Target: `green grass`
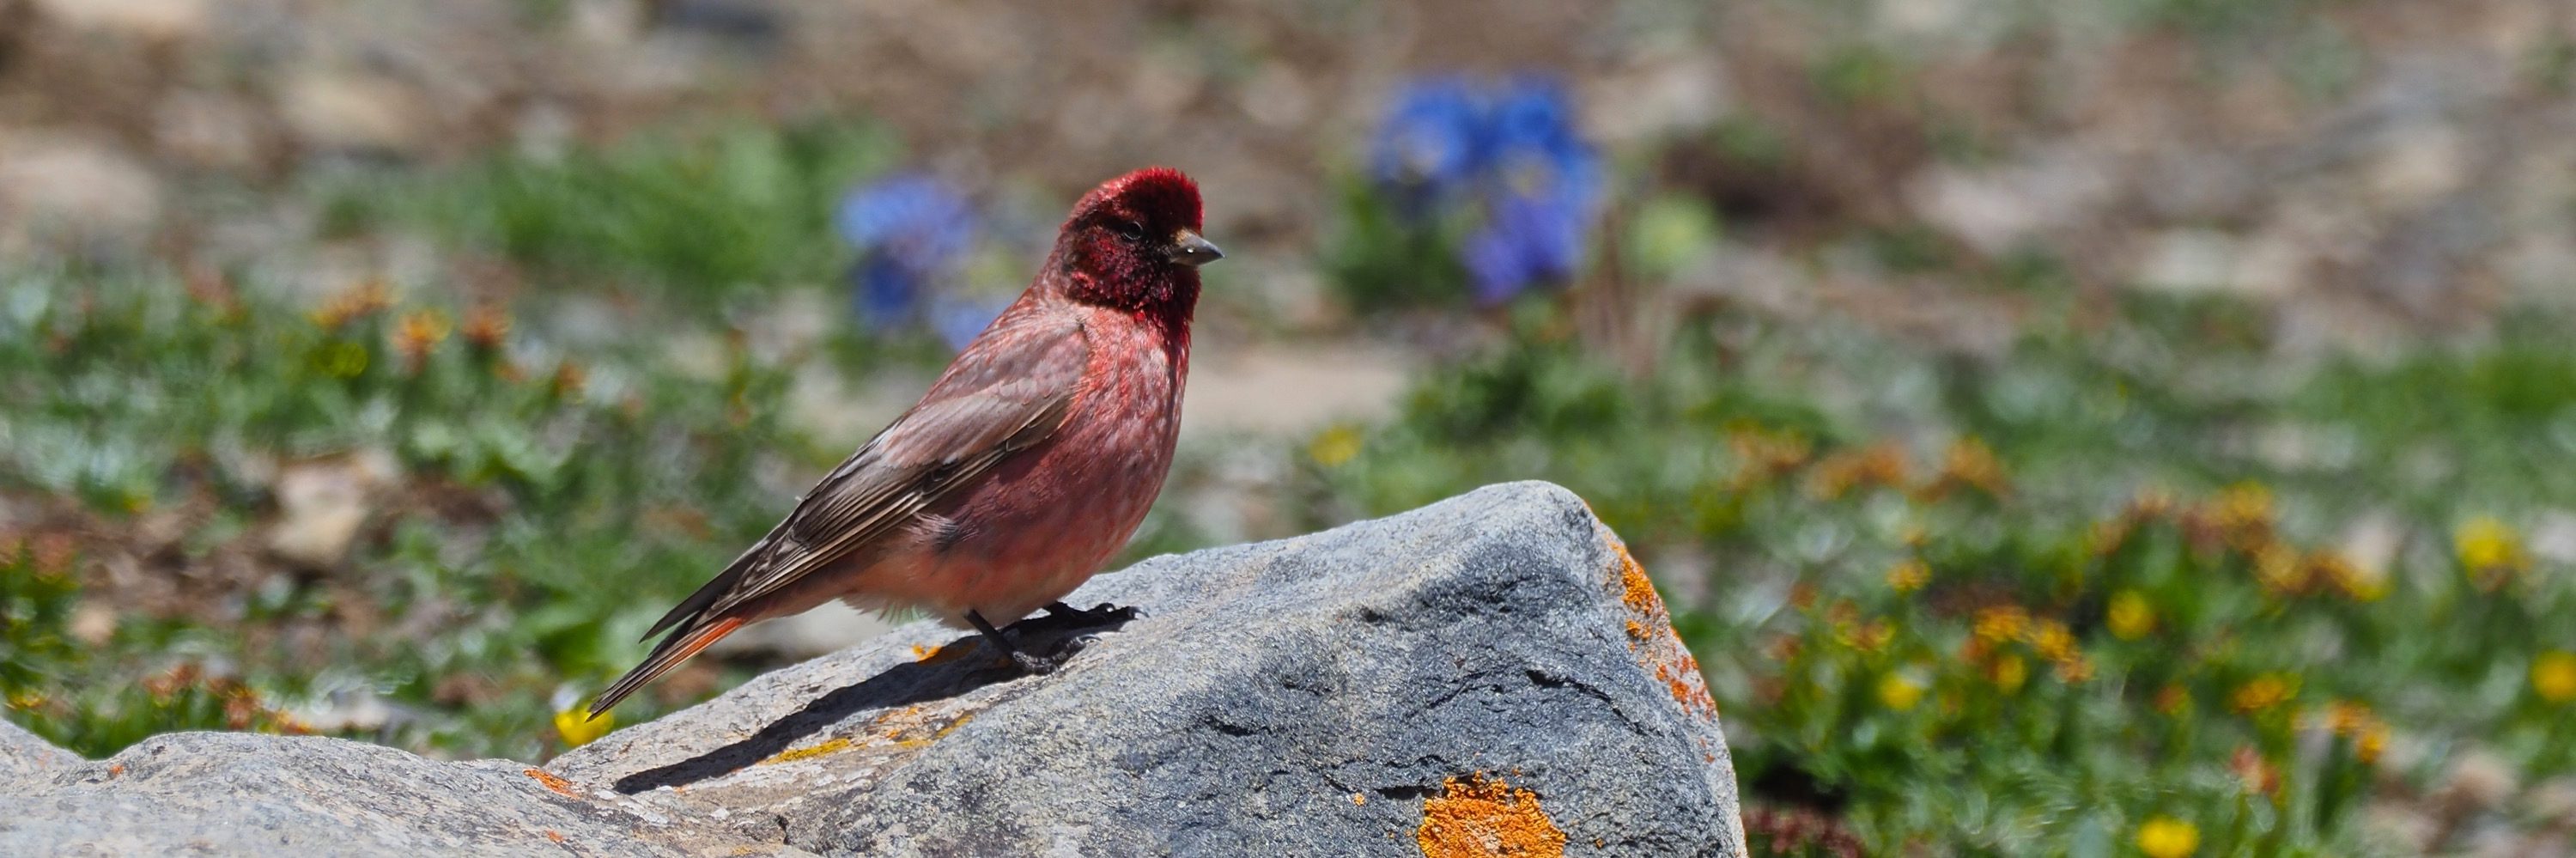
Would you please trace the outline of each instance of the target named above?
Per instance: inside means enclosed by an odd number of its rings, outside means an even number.
[[[535,757],[545,754],[558,690],[585,690],[642,654],[634,639],[658,612],[784,511],[760,470],[809,451],[781,429],[774,408],[786,378],[736,349],[713,380],[678,373],[640,342],[619,353],[554,355],[453,308],[392,306],[364,289],[311,310],[156,281],[20,276],[0,283],[0,390],[13,404],[0,423],[0,489],[49,507],[37,526],[11,540],[122,555],[163,576],[184,569],[213,578],[156,596],[63,582],[63,559],[6,566],[6,695],[35,728],[89,754],[109,753],[151,728],[228,726],[193,716],[192,703],[132,694],[140,680],[195,661],[232,664],[247,687],[272,700],[378,693],[408,712],[364,739],[459,754]],[[305,570],[258,558],[279,468],[374,450],[399,466],[345,569]],[[134,612],[98,647],[63,645],[71,603],[93,596]],[[177,528],[166,546],[136,532]],[[224,580],[222,569],[247,567],[250,580]]]

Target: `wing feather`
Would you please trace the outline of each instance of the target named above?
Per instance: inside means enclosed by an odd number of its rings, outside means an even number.
[[[909,522],[915,514],[974,482],[1010,456],[1044,441],[1061,426],[1079,389],[1089,349],[1078,317],[1030,313],[1007,315],[957,359],[920,402],[826,475],[778,526],[662,620],[649,635],[698,618],[721,615],[733,608],[779,591]]]

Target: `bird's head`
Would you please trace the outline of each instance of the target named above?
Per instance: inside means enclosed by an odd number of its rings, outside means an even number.
[[[1076,299],[1143,312],[1173,314],[1185,322],[1196,301],[1200,285],[1196,267],[1223,257],[1218,248],[1199,234],[1203,209],[1196,183],[1180,171],[1164,167],[1149,167],[1109,180],[1083,196],[1061,229],[1055,257],[1067,276],[1068,293]]]

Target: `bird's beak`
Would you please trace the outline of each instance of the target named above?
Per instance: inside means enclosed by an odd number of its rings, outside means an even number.
[[[1223,253],[1217,246],[1192,230],[1184,229],[1177,232],[1169,255],[1172,262],[1194,267],[1223,258]]]

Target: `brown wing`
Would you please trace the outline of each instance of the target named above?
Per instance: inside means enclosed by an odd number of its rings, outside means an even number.
[[[671,630],[644,660],[599,695],[588,710],[594,717],[753,618],[734,610],[782,589],[900,527],[918,512],[972,482],[1015,453],[1036,445],[1060,427],[1079,388],[1089,349],[1079,319],[1015,307],[962,353],[918,404],[829,473],[778,526],[660,620],[644,637]]]
[[[1032,313],[1012,315],[969,346],[915,406],[824,477],[771,533],[745,551],[727,569],[664,617],[646,637],[695,617],[711,617],[780,590],[908,522],[913,515],[981,476],[1013,454],[1041,442],[1062,424],[1087,362],[1088,346],[1077,317]]]

